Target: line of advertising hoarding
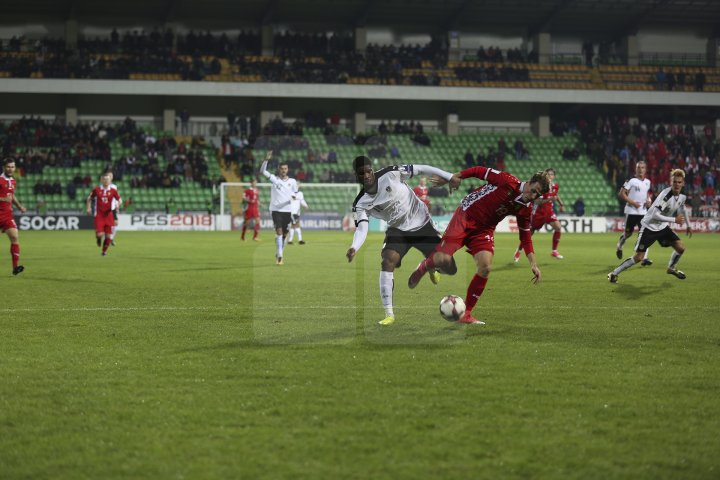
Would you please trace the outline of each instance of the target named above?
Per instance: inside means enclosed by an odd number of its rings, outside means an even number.
[[[243,216],[215,215],[196,213],[167,214],[161,213],[139,213],[137,214],[119,214],[118,229],[126,231],[228,231],[242,228]],[[86,215],[26,215],[16,215],[16,220],[20,230],[94,230],[93,217]],[[558,218],[564,233],[591,233],[622,232],[624,224],[624,217],[584,217],[562,216]],[[348,231],[354,229],[354,222],[351,215],[344,215],[334,212],[309,212],[302,215],[301,225],[304,230]],[[720,217],[693,217],[690,222],[693,233],[720,233]],[[506,217],[497,227],[496,232],[518,232],[515,217]],[[383,232],[388,227],[384,221],[371,218],[369,223],[370,231]],[[450,221],[451,215],[433,216],[436,227],[442,232]],[[261,216],[261,230],[273,230],[271,214],[263,212]],[[679,231],[684,231],[684,226],[673,224],[673,228]],[[551,228],[547,225],[537,233],[550,232]]]

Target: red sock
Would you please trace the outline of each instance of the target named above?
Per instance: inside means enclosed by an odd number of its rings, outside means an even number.
[[[13,268],[15,268],[19,265],[20,251],[19,244],[11,244],[10,250],[11,254]]]
[[[434,252],[432,252],[426,259],[422,261],[418,268],[422,273],[424,273],[435,268],[434,257]]]
[[[106,235],[103,243],[102,252],[105,253],[108,249],[111,243],[111,241],[108,235]]]
[[[241,236],[241,239],[244,239],[246,234],[247,226],[246,224],[243,224]]]
[[[552,250],[557,250],[557,249],[561,235],[561,233],[560,231],[556,231],[553,233],[552,246]]]
[[[254,239],[258,237],[260,227],[259,223],[256,222],[253,228],[253,237]]]
[[[466,307],[466,312],[471,312],[482,294],[486,285],[488,278],[479,276],[480,275],[475,274],[468,287],[465,301]]]

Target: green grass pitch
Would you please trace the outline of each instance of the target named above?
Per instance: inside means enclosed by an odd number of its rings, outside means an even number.
[[[421,257],[413,250],[395,274],[396,323],[388,328],[375,325],[384,315],[377,296],[381,234],[372,234],[352,264],[344,258],[352,234],[305,231],[306,246],[286,246],[285,266],[275,266],[273,234],[263,230],[260,242],[240,242],[238,233],[156,233],[120,232],[107,258],[100,256],[91,232],[21,232],[22,261],[27,271],[13,278],[8,254],[2,255],[0,335],[0,478],[106,479],[211,478],[511,478],[646,478],[718,478],[720,474],[720,235],[682,236],[688,249],[679,266],[689,276],[684,282],[664,273],[671,249],[652,248],[653,267],[636,266],[622,274],[617,285],[609,284],[605,275],[617,265],[614,234],[564,235],[561,242],[562,262],[550,258],[550,235],[537,235],[534,240],[544,281],[534,287],[525,257],[518,266],[510,263],[517,235],[498,234],[494,270],[475,314],[486,326],[460,326],[443,321],[437,311],[439,299],[450,292],[463,296],[473,270],[469,254],[458,252],[459,273],[434,286],[425,278],[415,290],[407,289],[407,277]]]

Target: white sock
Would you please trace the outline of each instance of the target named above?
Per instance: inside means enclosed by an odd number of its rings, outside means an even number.
[[[394,273],[392,272],[381,271],[379,278],[381,301],[385,310],[385,316],[394,316],[393,309],[393,299],[394,277]]]
[[[287,239],[288,242],[292,242],[294,237],[294,228],[290,228],[289,233],[289,235]]]
[[[623,248],[626,238],[624,232],[620,237],[617,244],[616,248],[617,250],[621,250]]]
[[[282,235],[276,235],[275,242],[276,240],[276,256],[278,257],[282,257],[283,255],[283,239]]]
[[[683,253],[679,253],[675,251],[673,251],[668,265],[668,268],[673,269],[675,269],[677,264],[679,261]]]
[[[629,268],[635,264],[636,263],[637,263],[634,258],[635,257],[630,257],[627,259],[616,268],[612,273],[616,275]]]
[[[297,228],[296,229],[298,240],[298,241],[302,241],[302,237],[301,228],[299,227]]]
[[[649,249],[649,247],[645,252],[644,259],[648,259]]]
[[[114,240],[116,232],[116,228],[114,225],[111,230],[110,238],[112,242],[113,239]]]

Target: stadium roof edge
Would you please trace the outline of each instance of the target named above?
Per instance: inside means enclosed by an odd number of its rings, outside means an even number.
[[[253,83],[108,80],[1,79],[0,84],[0,94],[54,94],[122,96],[127,95],[147,96],[281,98],[359,99],[420,102],[427,101],[476,102],[601,104],[701,106],[705,107],[720,106],[720,93],[698,92],[622,91],[557,89],[441,87],[322,84]]]

